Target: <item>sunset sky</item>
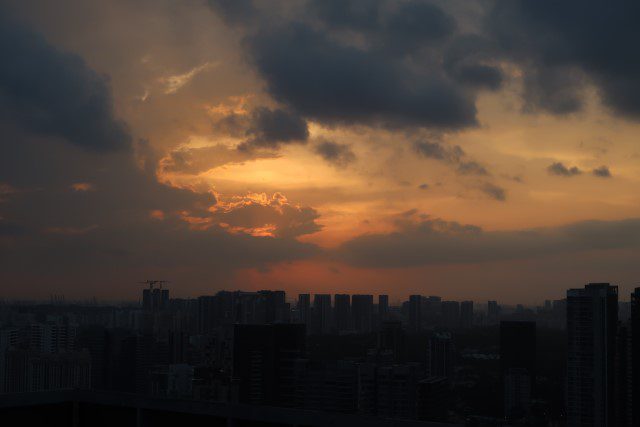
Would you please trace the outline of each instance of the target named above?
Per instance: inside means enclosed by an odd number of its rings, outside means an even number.
[[[487,1],[355,0],[259,1],[243,0],[4,0],[0,4],[0,298],[45,298],[54,293],[69,298],[138,298],[142,279],[169,279],[172,295],[184,297],[210,294],[221,289],[283,289],[290,293],[306,292],[387,293],[396,301],[414,293],[450,298],[530,303],[563,297],[565,289],[600,280],[620,285],[623,300],[640,281],[640,31],[640,3],[611,4],[605,9],[597,1],[505,0]]]

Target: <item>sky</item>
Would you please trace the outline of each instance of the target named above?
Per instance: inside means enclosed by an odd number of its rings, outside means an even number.
[[[622,300],[640,283],[640,58],[635,52],[640,39],[640,4],[537,0],[303,0],[297,1],[207,0],[0,0],[0,298],[47,298],[53,293],[70,298],[137,299],[144,279],[169,280],[173,296],[190,297],[228,289],[283,289],[289,292],[390,294],[393,301],[414,294],[510,303],[534,303],[563,297],[566,289],[594,281],[618,284]]]

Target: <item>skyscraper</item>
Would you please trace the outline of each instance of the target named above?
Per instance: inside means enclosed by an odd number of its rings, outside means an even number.
[[[313,329],[315,334],[326,334],[330,333],[332,327],[331,322],[332,318],[331,313],[331,294],[314,294],[313,313]]]
[[[507,419],[519,419],[523,417],[529,412],[536,375],[535,361],[536,357],[536,322],[522,321],[501,321],[500,326],[500,348],[501,374],[503,386],[504,406],[504,414]]]
[[[306,293],[304,294],[299,294],[298,299],[298,306],[297,304],[298,316],[299,322],[307,325],[307,329],[309,327],[311,307],[310,302],[310,294]]]
[[[379,295],[378,298],[378,314],[379,322],[381,323],[387,320],[389,308],[389,299],[388,295]]]
[[[630,337],[630,342],[629,375],[629,407],[631,412],[629,416],[633,427],[640,426],[640,287],[637,287],[631,295],[631,308],[630,329],[629,333]]]
[[[373,295],[352,295],[352,305],[353,325],[358,333],[369,333],[372,331],[373,323]]]
[[[614,388],[615,382],[615,347],[617,320],[618,288],[607,283],[591,283],[580,289],[571,289],[567,291],[567,331],[568,335],[567,386],[567,425],[571,427],[576,426],[615,426],[615,416]]]
[[[455,329],[459,328],[460,324],[460,305],[458,301],[443,301],[441,304],[443,325],[447,328],[451,329]]]
[[[462,301],[460,305],[460,327],[464,329],[470,329],[473,325],[474,314],[473,301]]]
[[[422,295],[410,295],[409,300],[409,333],[417,333],[421,331],[422,327]]]
[[[451,333],[447,332],[436,332],[429,337],[427,348],[427,372],[428,376],[445,378],[449,381],[453,379],[454,357],[454,347]]]
[[[498,301],[488,301],[487,306],[487,322],[490,324],[494,324],[498,321],[500,313],[500,307],[497,302]]]
[[[338,331],[345,331],[351,329],[351,299],[350,295],[346,294],[336,294],[334,297],[334,304],[335,326]]]

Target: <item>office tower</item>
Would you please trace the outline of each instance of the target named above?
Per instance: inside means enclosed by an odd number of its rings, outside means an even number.
[[[299,294],[297,307],[298,313],[298,318],[300,323],[307,325],[308,328],[310,324],[311,307],[310,302],[310,294]]]
[[[460,327],[464,329],[468,329],[472,328],[473,324],[474,315],[473,306],[473,301],[463,301],[460,305]]]
[[[352,312],[354,329],[359,333],[370,333],[373,329],[373,295],[353,295],[352,300]]]
[[[450,329],[458,329],[460,325],[460,306],[459,302],[455,301],[444,301],[441,303],[442,317],[442,322],[444,327]]]
[[[338,332],[347,330],[351,329],[351,299],[350,295],[346,294],[336,294],[334,297],[334,307],[335,323],[335,327]]]
[[[379,295],[378,298],[378,318],[380,323],[381,323],[387,320],[388,315],[389,311],[389,299],[388,295]]]
[[[422,329],[422,295],[410,295],[409,300],[409,304],[408,308],[409,312],[409,320],[408,329],[410,333],[419,333]]]
[[[488,301],[487,306],[487,319],[489,324],[495,324],[498,320],[500,316],[500,307],[497,302],[498,301]]]
[[[640,426],[640,287],[637,287],[631,295],[631,313],[629,325],[630,326],[629,335],[629,351],[630,355],[628,368],[629,376],[628,407],[630,410],[628,415],[632,426]]]
[[[617,321],[618,288],[607,283],[593,283],[587,285],[582,289],[571,289],[567,291],[567,332],[568,336],[567,385],[567,425],[571,427],[576,426],[615,426],[614,384],[615,360],[615,345]]]
[[[234,379],[239,384],[238,397],[240,402],[254,404],[278,406],[288,406],[295,400],[301,379],[297,374],[296,364],[305,354],[305,326],[300,324],[242,325],[236,324],[234,328],[233,347],[233,365],[232,374]]]
[[[500,348],[501,374],[503,386],[504,406],[505,417],[510,420],[524,418],[530,411],[531,401],[536,375],[535,361],[536,357],[536,322],[520,321],[501,321],[500,326]]]
[[[454,359],[454,346],[451,334],[448,332],[437,332],[432,334],[429,338],[427,346],[427,375],[430,377],[438,377],[445,378],[450,381],[453,379]]]
[[[314,333],[319,334],[327,334],[331,332],[332,323],[331,322],[332,317],[331,314],[331,294],[314,294],[313,318],[314,316],[313,327]]]

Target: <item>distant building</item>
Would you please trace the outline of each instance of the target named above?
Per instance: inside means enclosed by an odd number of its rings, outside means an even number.
[[[446,378],[449,382],[453,379],[454,361],[455,361],[454,352],[455,350],[452,338],[451,333],[447,332],[437,332],[432,334],[429,338],[427,346],[427,376],[432,377]]]
[[[337,331],[345,331],[351,329],[351,299],[350,295],[346,294],[336,294],[334,297],[334,311],[335,327]]]
[[[310,294],[307,293],[303,294],[299,294],[297,307],[298,313],[298,317],[299,323],[303,323],[303,324],[307,325],[307,329],[309,328],[311,319],[311,313]]]
[[[503,385],[504,407],[504,414],[507,419],[513,420],[523,418],[530,412],[531,402],[536,375],[536,322],[520,321],[501,321],[500,326],[500,348],[501,376]]]
[[[301,379],[297,374],[298,361],[305,356],[305,326],[300,324],[274,324],[270,325],[235,325],[233,341],[233,366],[232,375],[239,387],[238,394],[239,402],[262,405],[283,406],[289,406],[297,399]]]
[[[579,426],[615,426],[614,378],[615,366],[615,347],[617,320],[618,288],[607,283],[593,283],[587,285],[582,289],[571,289],[567,291],[567,331],[568,335],[567,386],[567,423],[568,427]]]
[[[487,306],[487,320],[489,324],[494,324],[498,322],[500,315],[500,307],[497,302],[498,301],[488,301]]]
[[[474,314],[473,301],[462,301],[460,305],[460,327],[464,329],[468,329],[472,328],[474,319]]]
[[[388,295],[379,295],[378,298],[378,320],[380,324],[385,321],[387,320],[389,313],[389,299]]]
[[[441,303],[442,317],[442,322],[444,327],[453,330],[460,328],[460,305],[458,301],[444,301]]]
[[[409,319],[408,328],[409,332],[414,334],[419,333],[422,329],[422,299],[423,299],[421,295],[410,295],[408,308],[409,312]]]
[[[331,332],[332,324],[332,319],[331,294],[314,294],[313,313],[313,332],[317,334],[328,334]]]
[[[352,306],[351,308],[352,312],[354,329],[359,333],[371,333],[373,329],[373,295],[352,295]]]

